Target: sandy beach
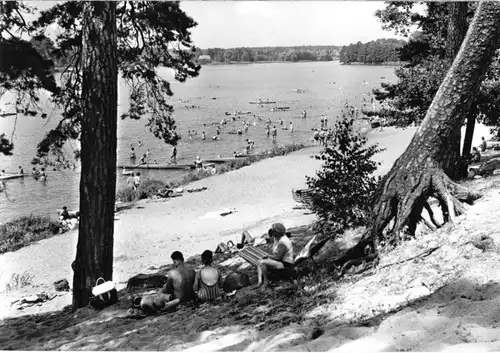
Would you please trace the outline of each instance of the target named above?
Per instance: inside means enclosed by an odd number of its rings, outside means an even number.
[[[64,292],[45,304],[20,311],[8,305],[14,300],[29,294],[53,291],[53,282],[62,278],[73,279],[70,265],[74,258],[77,238],[76,230],[0,256],[2,289],[13,274],[28,272],[33,275],[33,285],[14,291],[1,293],[1,324],[0,347],[4,349],[34,349],[91,350],[112,349],[169,350],[346,351],[370,348],[377,351],[394,350],[449,350],[453,346],[461,349],[498,350],[500,342],[497,312],[500,262],[472,247],[466,242],[479,234],[491,234],[497,244],[500,234],[490,232],[496,227],[494,214],[500,211],[498,187],[489,191],[483,201],[473,206],[459,222],[405,244],[381,261],[379,267],[383,268],[397,259],[418,253],[424,249],[438,245],[440,249],[431,256],[423,258],[420,266],[403,265],[386,268],[354,281],[328,285],[311,297],[296,297],[296,302],[259,296],[253,297],[248,305],[234,307],[230,302],[202,306],[186,320],[184,311],[142,321],[127,319],[116,320],[124,315],[128,304],[125,297],[116,307],[97,313],[88,307],[75,314],[60,312],[53,317],[47,314],[71,304],[71,294]],[[309,157],[321,149],[315,147],[260,162],[242,169],[193,183],[189,187],[207,186],[208,190],[160,202],[152,200],[139,202],[137,207],[118,213],[116,217],[114,278],[119,289],[125,287],[127,279],[138,273],[149,273],[171,262],[170,253],[175,250],[183,251],[186,258],[208,249],[214,249],[221,240],[237,239],[244,228],[255,234],[264,233],[272,222],[280,220],[288,227],[310,224],[315,216],[293,208],[295,204],[290,191],[305,186],[305,175],[313,175],[321,163]],[[381,132],[373,130],[367,137],[387,149],[375,158],[383,163],[377,173],[386,173],[410,141],[415,129],[399,130],[388,128]],[[313,305],[307,314],[300,318],[292,312],[302,299],[301,307]],[[233,207],[237,212],[223,217],[213,217],[209,213]],[[310,339],[317,325],[321,325],[321,338]],[[21,315],[47,313],[42,322],[34,316]],[[453,227],[459,227],[453,236],[448,236]],[[361,320],[370,320],[365,324],[352,324]]]
[[[306,187],[306,175],[313,175],[322,163],[310,157],[320,151],[320,147],[312,147],[284,156],[267,159],[241,169],[192,183],[188,187],[196,188],[206,186],[207,190],[197,193],[184,193],[183,196],[163,201],[143,200],[134,208],[116,214],[114,253],[114,279],[121,288],[131,276],[171,262],[170,255],[175,249],[183,252],[186,258],[208,249],[215,249],[219,241],[236,240],[245,228],[256,234],[263,234],[274,221],[282,220],[287,227],[309,224],[315,219],[314,215],[305,215],[303,211],[292,209],[296,204],[291,195],[291,190]],[[14,252],[0,255],[0,266],[2,273],[0,280],[0,288],[4,288],[13,274],[32,273],[34,287],[24,291],[30,293],[39,292],[45,289],[52,289],[54,281],[64,278],[72,280],[71,263],[76,255],[77,231],[73,231],[37,243]],[[385,151],[375,157],[383,163],[378,173],[385,173],[395,160],[407,146],[415,129],[398,130],[390,128],[381,132],[373,131],[368,137],[371,143],[378,142]],[[210,217],[205,215],[226,208],[235,208],[236,212],[224,217]],[[0,318],[8,315],[4,306],[0,312]]]

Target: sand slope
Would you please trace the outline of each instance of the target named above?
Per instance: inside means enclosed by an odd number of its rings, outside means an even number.
[[[137,208],[120,212],[115,223],[114,264],[114,279],[118,282],[125,282],[136,273],[145,272],[152,266],[158,267],[170,262],[170,254],[176,250],[183,252],[186,258],[199,253],[206,249],[214,249],[221,240],[238,239],[243,229],[260,234],[266,231],[272,222],[284,219],[287,227],[310,223],[315,217],[293,209],[296,204],[291,195],[291,188],[305,188],[305,175],[313,175],[322,163],[310,157],[321,149],[315,146],[285,156],[267,159],[235,171],[192,183],[188,186],[194,188],[205,186],[209,189],[198,193],[185,193],[180,197],[161,202],[153,201],[140,201]],[[72,280],[71,263],[76,255],[77,231],[72,231],[11,253],[0,255],[0,290],[4,287],[14,273],[20,274],[26,271],[33,275],[35,288],[25,288],[22,294],[51,290],[54,281],[64,278]],[[397,130],[392,128],[369,135],[370,141],[379,141],[382,148],[391,147],[375,157],[384,163],[379,172],[384,173],[406,147],[415,129]],[[207,213],[228,208],[235,208],[237,212],[224,217],[204,218]],[[8,309],[4,306],[0,306],[0,317],[6,317]],[[16,293],[3,294],[10,298],[20,294]]]

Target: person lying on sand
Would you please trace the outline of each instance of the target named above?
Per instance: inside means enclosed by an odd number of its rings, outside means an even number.
[[[198,299],[203,302],[211,301],[216,299],[221,296],[222,281],[221,274],[219,270],[211,266],[213,258],[213,253],[209,250],[205,250],[201,256],[202,262],[204,266],[201,270],[196,273],[195,278],[193,289],[197,294]]]
[[[286,227],[281,223],[274,223],[267,233],[274,239],[273,246],[273,255],[266,256],[259,261],[258,272],[257,276],[258,280],[257,286],[261,286],[264,290],[268,284],[268,279],[267,274],[269,270],[281,270],[286,268],[293,267],[294,256],[292,243],[286,234]]]

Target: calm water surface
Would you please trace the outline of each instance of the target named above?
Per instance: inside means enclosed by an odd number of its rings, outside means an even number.
[[[226,133],[233,129],[243,129],[243,120],[255,121],[252,115],[241,115],[241,119],[228,123],[222,131],[220,141],[211,141],[216,129],[212,122],[220,122],[225,116],[225,112],[249,111],[273,122],[278,128],[278,145],[308,141],[312,135],[311,129],[318,126],[321,114],[326,114],[331,125],[340,112],[346,99],[355,106],[361,107],[365,96],[370,107],[368,93],[382,81],[395,80],[394,68],[379,66],[343,66],[336,62],[307,63],[284,63],[237,65],[203,66],[199,76],[184,83],[172,82],[173,97],[171,103],[175,108],[174,116],[182,139],[178,146],[178,163],[191,163],[198,155],[202,158],[231,157],[234,150],[241,152],[246,145],[245,139],[250,138],[256,142],[255,151],[272,148],[273,144],[265,134],[264,123],[257,121],[257,126],[250,125],[249,132],[240,136]],[[0,224],[16,216],[33,213],[55,216],[55,211],[65,205],[72,209],[78,209],[79,165],[75,170],[49,171],[47,182],[34,181],[31,177],[6,181],[8,198],[0,193]],[[0,156],[0,168],[13,173],[20,164],[27,173],[31,170],[30,160],[36,155],[36,146],[46,132],[58,122],[58,111],[51,109],[48,102],[43,102],[51,111],[48,121],[37,117],[20,116],[17,120],[12,117],[0,119],[0,131],[9,135],[13,133],[15,148],[13,156]],[[152,157],[160,164],[169,162],[172,147],[154,137],[145,126],[145,119],[137,121],[125,120],[118,123],[118,163],[129,163],[128,154],[130,143],[134,144],[138,156],[149,148]],[[184,171],[156,171],[140,170],[143,176],[167,181],[181,177]],[[269,98],[279,106],[290,106],[289,112],[271,112],[272,105],[254,105],[248,103],[258,98]],[[122,83],[119,88],[119,114],[127,109],[127,87]],[[281,129],[277,121],[281,117],[287,127],[291,120],[295,130],[294,134]],[[199,135],[189,140],[187,130],[205,131],[207,138],[204,142]],[[117,174],[117,188],[124,187],[126,178]],[[160,73],[166,77],[172,78],[170,69],[160,69]],[[300,113],[305,109],[308,114],[308,119],[300,119]],[[8,111],[11,107],[4,101],[1,107]],[[298,94],[292,89],[303,89],[305,93]],[[75,146],[67,145],[66,150],[70,153]],[[193,109],[185,108],[193,105],[200,107]],[[138,141],[142,141],[142,147],[137,146]]]

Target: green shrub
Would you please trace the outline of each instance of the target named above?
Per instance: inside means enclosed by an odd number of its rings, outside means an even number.
[[[353,130],[354,118],[344,114],[342,119],[336,122],[332,142],[325,148],[315,158],[324,162],[321,169],[317,172],[315,177],[306,177],[308,186],[313,190],[313,203],[312,208],[319,218],[318,224],[322,229],[332,231],[341,231],[351,227],[355,227],[365,225],[370,216],[373,195],[377,185],[377,179],[373,174],[380,163],[373,161],[372,156],[381,151],[376,144],[365,148],[368,139]]]
[[[17,218],[0,226],[0,254],[11,251],[14,251],[31,244],[33,242],[43,239],[49,238],[59,233],[60,226],[58,222],[50,220],[50,217],[38,216],[29,215]]]

